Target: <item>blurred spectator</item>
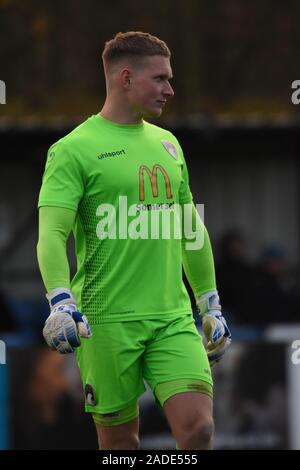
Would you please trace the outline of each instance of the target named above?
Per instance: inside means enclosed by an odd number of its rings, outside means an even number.
[[[249,317],[252,316],[252,323],[263,325],[275,323],[292,321],[297,310],[293,303],[292,297],[290,294],[291,289],[288,282],[289,270],[287,255],[286,251],[280,246],[276,245],[269,245],[263,250],[258,264],[254,270],[252,278],[249,287],[250,293],[248,307]]]
[[[249,283],[252,271],[251,267],[245,255],[245,239],[242,233],[237,230],[232,230],[224,235],[220,241],[219,254],[216,264],[216,268],[217,284],[223,310],[232,317],[227,320],[239,323],[244,323],[247,309],[247,302],[249,295]]]
[[[235,387],[236,393],[235,397],[236,425],[236,431],[239,436],[249,433],[256,434],[263,437],[261,444],[257,441],[255,448],[268,448],[286,449],[288,446],[288,433],[286,415],[287,417],[286,389],[285,355],[283,351],[284,345],[278,344],[254,343],[256,344],[244,347],[244,352],[237,364],[234,375]],[[253,375],[248,371],[255,371],[256,380],[253,380]]]
[[[16,327],[16,325],[11,311],[0,290],[0,309],[1,313],[0,318],[0,332],[3,333],[9,332],[13,331]]]
[[[43,347],[37,350],[27,350],[22,353],[17,350],[9,353],[12,359],[10,366],[12,378],[11,387],[11,409],[12,449],[30,449],[34,450],[43,449],[97,449],[96,433],[91,417],[83,412],[83,404],[75,400],[72,395],[65,371],[65,357],[47,348]]]

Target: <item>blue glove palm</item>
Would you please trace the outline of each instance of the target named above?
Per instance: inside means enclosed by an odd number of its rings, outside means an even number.
[[[45,323],[43,330],[43,335],[50,348],[58,351],[63,354],[74,352],[74,348],[80,346],[81,342],[80,337],[89,338],[91,337],[91,331],[86,316],[81,314],[78,310],[72,293],[67,289],[56,289],[46,296],[49,301],[51,312]]]

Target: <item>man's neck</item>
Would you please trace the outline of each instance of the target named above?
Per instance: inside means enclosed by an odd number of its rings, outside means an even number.
[[[143,120],[142,117],[128,109],[127,109],[126,105],[119,106],[113,105],[108,101],[106,101],[102,109],[99,114],[106,119],[115,123],[120,124],[128,125],[133,124],[141,124]]]

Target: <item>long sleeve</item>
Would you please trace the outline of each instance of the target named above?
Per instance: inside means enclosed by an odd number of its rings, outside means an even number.
[[[37,248],[37,254],[39,266],[43,281],[46,288],[47,292],[59,287],[70,288],[70,272],[66,249],[66,243],[74,223],[76,215],[75,211],[68,209],[56,207],[43,206],[39,210],[39,238]]]
[[[189,283],[195,295],[200,296],[206,292],[216,290],[216,285],[214,261],[211,244],[207,230],[202,221],[198,213],[194,204],[192,204],[192,222],[191,226],[195,232],[197,229],[197,234],[201,241],[199,249],[189,249],[190,238],[191,234],[182,238],[182,258],[184,270]]]

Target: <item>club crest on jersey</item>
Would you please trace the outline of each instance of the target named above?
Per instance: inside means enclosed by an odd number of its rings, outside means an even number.
[[[86,403],[92,406],[95,406],[96,404],[96,398],[94,389],[92,385],[87,383],[84,390],[85,394]]]
[[[176,160],[178,159],[178,155],[176,147],[171,142],[164,140],[162,140],[161,143],[162,143],[164,147],[171,156]]]

